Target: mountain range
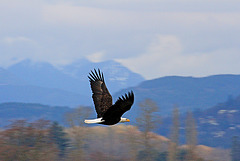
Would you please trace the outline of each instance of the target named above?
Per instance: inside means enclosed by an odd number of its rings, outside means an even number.
[[[151,80],[147,80],[134,87],[124,89],[116,93],[115,96],[120,95],[130,90],[134,91],[136,97],[135,105],[139,104],[143,99],[149,98],[156,102],[159,108],[160,115],[164,116],[165,115],[171,114],[173,107],[178,106],[181,112],[192,111],[198,109],[202,110],[207,109],[217,104],[217,103],[225,101],[229,97],[237,97],[240,93],[240,75],[232,75],[216,75],[205,77],[195,78],[197,77],[169,76]],[[133,115],[139,111],[138,108],[132,108],[129,115]]]
[[[30,60],[24,60],[5,69],[0,68],[0,103],[9,102],[16,102],[39,103],[51,105],[66,106],[64,105],[74,107],[80,105],[92,105],[91,92],[87,76],[90,71],[91,70],[100,68],[104,73],[107,84],[109,88],[109,91],[113,93],[121,89],[137,85],[145,79],[140,75],[130,71],[130,70],[118,63],[114,61],[109,61],[98,63],[94,63],[89,61],[85,59],[82,59],[65,66],[59,66],[57,67],[45,62],[34,62]]]
[[[156,102],[159,108],[160,115],[166,115],[171,114],[172,109],[175,105],[179,107],[181,112],[197,109],[206,109],[211,107],[220,102],[222,102],[230,96],[234,97],[240,95],[240,75],[216,75],[205,77],[192,77],[172,76],[162,77],[151,80],[145,80],[142,76],[131,71],[115,61],[108,61],[96,63],[91,62],[86,59],[82,59],[76,61],[71,64],[63,66],[54,66],[45,62],[34,62],[30,60],[24,60],[9,67],[4,69],[0,67],[0,103],[10,102],[39,103],[54,106],[66,106],[75,107],[81,105],[92,105],[91,92],[87,76],[89,72],[95,68],[104,71],[105,81],[110,92],[113,96],[114,101],[120,96],[128,91],[133,90],[135,94],[135,102],[132,110],[126,114],[135,117],[138,112],[138,103],[145,99],[149,98]]]
[[[129,70],[129,69],[114,61],[108,61],[97,63],[90,62],[86,59],[82,59],[76,61],[71,64],[63,66],[54,66],[45,62],[34,62],[30,60],[24,60],[9,67],[4,69],[0,67],[0,103],[11,102],[38,103],[54,106],[66,106],[75,107],[81,105],[92,105],[91,92],[87,76],[90,71],[94,69],[101,69],[104,73],[105,81],[110,92],[113,96],[114,101],[120,96],[128,91],[133,90],[135,94],[135,101],[134,106],[128,114],[134,116],[138,113],[138,103],[145,99],[149,98],[157,103],[161,115],[166,115],[170,114],[174,106],[179,106],[181,112],[197,109],[206,109],[211,107],[220,102],[222,102],[230,96],[234,97],[240,95],[240,75],[216,75],[198,78],[194,77],[171,76],[163,77],[151,80],[146,80],[140,75]]]

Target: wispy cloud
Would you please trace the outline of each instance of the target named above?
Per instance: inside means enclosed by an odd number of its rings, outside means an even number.
[[[126,59],[118,59],[116,60],[136,72],[142,71],[147,79],[151,79],[162,76],[171,75],[194,76],[205,76],[213,74],[220,74],[233,73],[237,75],[239,66],[237,62],[238,52],[239,49],[233,49],[219,50],[208,52],[195,53],[187,54],[182,52],[184,47],[181,42],[177,37],[170,35],[159,35],[150,45],[145,53],[138,56]]]
[[[104,60],[105,53],[103,52],[95,52],[97,53],[90,54],[87,56],[86,56],[90,61],[95,62],[100,62]]]
[[[240,18],[240,12],[216,12],[208,11],[204,12],[198,11],[173,11],[163,10],[153,11],[149,10],[145,11],[137,10],[115,10],[107,8],[103,8],[80,6],[74,6],[73,4],[65,3],[57,4],[45,5],[42,12],[43,13],[43,17],[46,22],[51,23],[70,25],[98,27],[105,27],[109,28],[114,27],[116,28],[125,27],[129,30],[133,28],[138,29],[151,29],[153,24],[156,27],[164,27],[172,25],[189,26],[194,25],[206,25],[209,27],[215,27],[218,25],[225,25],[229,26],[240,25],[240,21],[236,21]]]
[[[6,37],[2,39],[4,40],[1,40],[5,43],[10,44],[16,43],[27,42],[35,42],[29,38],[22,36],[18,36],[16,37]]]

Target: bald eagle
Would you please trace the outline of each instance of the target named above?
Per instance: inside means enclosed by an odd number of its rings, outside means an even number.
[[[88,77],[89,79],[92,92],[92,96],[95,107],[95,108],[97,115],[97,119],[87,120],[83,121],[86,123],[90,124],[95,123],[107,125],[112,125],[116,124],[120,122],[129,122],[130,120],[126,118],[122,118],[122,116],[126,111],[130,110],[131,106],[133,105],[134,99],[134,95],[132,91],[127,93],[123,96],[119,97],[115,104],[112,104],[112,97],[107,88],[104,79],[103,73],[98,68],[98,72],[95,68],[93,72],[92,70]]]

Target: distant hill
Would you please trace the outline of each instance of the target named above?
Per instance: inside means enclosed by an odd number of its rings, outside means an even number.
[[[204,145],[215,147],[227,148],[231,147],[232,137],[235,136],[239,136],[240,132],[240,96],[235,98],[229,97],[227,101],[218,104],[210,108],[203,110],[197,110],[193,111],[194,117],[197,123],[198,139],[198,143]],[[160,127],[157,132],[165,136],[169,136],[170,129],[171,125],[171,116],[163,119]],[[186,118],[184,113],[180,118],[181,126],[180,130],[181,134],[180,139],[183,144],[184,142],[185,135],[184,131],[185,127],[184,123]]]
[[[203,145],[211,144],[211,146],[220,147],[230,147],[231,145],[232,137],[235,136],[239,136],[240,134],[240,96],[239,96],[235,98],[234,99],[230,97],[226,102],[222,103],[219,104],[213,107],[203,111],[195,111],[194,116],[195,114],[195,118],[197,118],[199,134],[199,140]]]
[[[120,91],[115,94],[115,98],[116,97],[130,90],[134,91],[136,100],[134,105],[135,107],[130,111],[129,115],[135,115],[138,111],[137,104],[144,99],[149,98],[153,100],[158,104],[160,111],[160,115],[165,116],[163,115],[171,114],[173,108],[176,104],[179,107],[181,112],[185,112],[189,110],[200,109],[206,109],[226,100],[230,96],[237,97],[240,93],[240,75],[216,75],[212,76],[198,78],[190,77],[172,76],[164,77],[152,80],[148,80],[143,82],[137,86],[125,89]]]
[[[0,127],[3,127],[11,122],[8,121],[14,120],[25,119],[31,122],[40,119],[44,119],[48,120],[57,121],[62,124],[63,124],[64,119],[63,118],[65,113],[71,111],[71,108],[62,106],[51,106],[39,104],[25,103],[2,103],[4,104],[0,104]]]
[[[197,110],[193,111],[195,119],[197,123],[198,139],[198,143],[204,145],[215,147],[226,148],[230,148],[231,144],[231,140],[233,136],[239,136],[240,132],[240,96],[234,98],[229,97],[227,101],[216,105],[208,109],[202,110]],[[68,107],[64,106],[51,106],[39,104],[25,103],[2,103],[0,106],[0,127],[2,127],[8,123],[9,123],[9,120],[18,119],[26,119],[32,121],[39,119],[45,119],[59,122],[64,125],[64,120],[63,116],[66,112],[70,112],[72,109]],[[162,117],[161,122],[159,128],[155,132],[166,137],[170,137],[170,129],[172,125],[171,120],[173,119],[170,117]],[[183,113],[180,118],[180,141],[183,145],[185,142],[185,121],[186,117]],[[131,120],[130,124],[136,122],[132,116],[128,116]],[[94,113],[90,118],[94,118],[96,113]],[[131,113],[131,109],[127,114]]]
[[[11,102],[37,103],[44,104],[45,104],[53,106],[66,106],[75,107],[81,105],[89,105],[91,101],[91,97],[87,97],[87,96],[59,89],[50,88],[42,87],[27,85],[0,85],[0,103]]]

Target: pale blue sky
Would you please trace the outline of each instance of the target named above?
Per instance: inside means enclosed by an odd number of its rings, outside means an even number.
[[[28,58],[37,61],[46,61],[56,65],[68,64],[77,59],[84,58],[97,62],[112,59],[120,62],[135,72],[139,73],[148,79],[171,75],[196,76],[203,76],[215,74],[240,74],[240,1],[238,0],[87,0],[0,0],[0,66],[4,67],[21,60]]]

